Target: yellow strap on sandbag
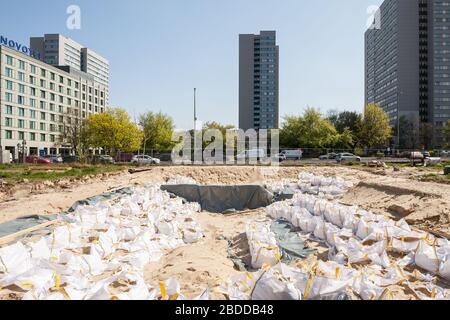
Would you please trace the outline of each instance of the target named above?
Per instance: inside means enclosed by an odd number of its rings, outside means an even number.
[[[440,263],[439,258],[437,254],[436,243],[437,245],[437,239],[435,239],[433,245],[433,251],[435,255],[436,259],[436,272],[434,273],[438,274],[439,272],[439,265]]]
[[[109,300],[114,300],[115,301],[120,299],[116,296],[114,295],[110,297],[112,298]]]
[[[169,301],[170,300],[174,301],[178,299],[179,295],[179,294],[180,293],[176,292],[170,297]]]
[[[163,298],[165,298],[167,296],[166,289],[165,285],[163,281],[160,281],[159,286],[160,286],[161,296]]]
[[[247,291],[248,291],[252,289],[247,285],[245,281],[241,281],[241,284],[245,287]]]
[[[340,267],[338,267],[337,266],[336,271],[335,273],[336,279],[340,279],[339,278],[341,271]]]
[[[28,287],[32,287],[35,285],[33,283],[29,282],[28,282],[21,283],[21,286]]]
[[[388,229],[389,228],[385,227],[386,235],[386,249],[390,248],[389,247],[389,236]]]
[[[437,289],[434,287],[431,292],[431,298],[434,299],[436,298],[437,294]]]
[[[71,300],[70,296],[68,295],[64,288],[61,288],[59,291],[64,297],[66,300]]]
[[[55,287],[58,291],[60,288],[60,277],[59,275],[55,273],[54,278],[55,276]]]
[[[247,271],[246,273],[245,273],[248,278],[253,282],[254,282],[254,280],[251,274]]]
[[[303,298],[303,300],[307,300],[312,284],[314,274],[312,273],[314,272],[311,272],[307,284]]]

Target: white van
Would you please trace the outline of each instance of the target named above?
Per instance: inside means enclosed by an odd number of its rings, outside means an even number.
[[[256,161],[258,160],[266,157],[266,151],[263,149],[251,149],[253,150],[248,150],[244,152],[237,155],[237,159],[238,161],[247,160],[252,160]]]
[[[298,160],[302,159],[303,153],[301,149],[293,149],[291,150],[285,150],[281,152],[286,158],[286,160]]]

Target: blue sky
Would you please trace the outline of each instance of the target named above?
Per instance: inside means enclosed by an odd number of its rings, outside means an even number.
[[[38,1],[16,0],[4,5],[0,24],[0,34],[27,45],[30,36],[37,36],[47,33],[61,33],[96,51],[107,58],[111,65],[110,104],[116,106],[121,106],[128,110],[132,116],[147,111],[162,111],[170,115],[178,128],[192,128],[192,102],[193,88],[197,86],[199,119],[203,121],[215,120],[225,124],[238,124],[238,33],[256,33],[260,30],[276,30],[280,47],[280,116],[300,113],[308,106],[319,107],[323,112],[332,109],[362,110],[364,101],[364,33],[368,17],[367,8],[371,5],[379,5],[382,0],[282,0],[278,1],[258,0],[135,0],[122,1],[114,0],[44,0]],[[66,26],[66,8],[73,3],[81,7],[81,30],[69,30]]]

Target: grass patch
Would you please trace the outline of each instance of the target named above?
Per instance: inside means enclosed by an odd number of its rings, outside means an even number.
[[[56,180],[64,178],[77,178],[90,175],[97,175],[101,174],[121,171],[126,169],[128,166],[116,165],[83,165],[79,164],[73,165],[32,165],[8,164],[6,165],[0,165],[0,178],[6,180],[6,182],[16,183],[25,179],[32,181],[47,180]]]
[[[450,173],[449,175],[437,174],[430,174],[432,173],[428,174],[422,175],[418,177],[418,180],[425,182],[433,182],[450,184]]]

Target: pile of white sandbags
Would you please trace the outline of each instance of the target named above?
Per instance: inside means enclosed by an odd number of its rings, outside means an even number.
[[[279,263],[281,256],[280,248],[277,246],[277,242],[274,233],[270,231],[271,221],[265,220],[252,220],[247,223],[246,230],[246,235],[248,240],[250,252],[252,259],[251,264],[252,268],[259,269],[266,265],[274,266]]]
[[[132,194],[124,196],[118,199],[101,202],[91,206],[78,206],[76,210],[65,217],[66,222],[54,229],[51,234],[36,242],[24,243],[20,242],[0,249],[0,288],[4,289],[14,285],[25,291],[23,299],[70,299],[74,300],[91,299],[182,299],[178,285],[175,280],[170,279],[154,287],[147,285],[143,277],[144,266],[149,262],[158,261],[167,249],[171,249],[200,240],[203,236],[202,231],[195,218],[195,213],[200,211],[199,204],[185,203],[179,198],[172,199],[168,194],[162,191],[156,185],[143,188],[134,188]],[[115,292],[116,283],[125,284],[126,290]]]
[[[323,243],[329,247],[328,262],[320,261],[316,258],[309,262],[297,262],[298,268],[290,267],[280,263],[269,254],[262,263],[257,264],[258,248],[269,246],[278,248],[270,231],[270,221],[250,221],[247,228],[253,267],[262,269],[254,273],[246,273],[231,278],[224,289],[232,299],[319,299],[349,293],[354,297],[366,300],[379,300],[394,299],[393,289],[401,287],[419,299],[448,299],[448,292],[436,284],[436,275],[450,280],[450,242],[446,239],[439,239],[427,233],[412,230],[405,220],[394,221],[384,216],[356,207],[345,206],[325,199],[319,194],[313,195],[296,193],[293,199],[275,203],[266,208],[267,215],[275,220],[280,218],[289,221],[304,234],[309,234],[311,240]],[[338,178],[332,179],[304,174],[300,176],[299,185],[319,187],[334,186],[344,190],[352,185]],[[414,268],[407,268],[415,265],[430,273],[424,274]],[[276,254],[282,254],[279,248]]]
[[[315,195],[319,197],[332,200],[342,196],[349,188],[353,187],[353,183],[346,181],[339,177],[332,177],[316,176],[312,174],[303,172],[304,173],[299,174],[298,181],[298,188],[304,193]]]
[[[171,185],[180,185],[187,184],[185,185],[197,184],[196,180],[195,180],[192,178],[184,176],[176,175],[168,180],[166,184]]]

